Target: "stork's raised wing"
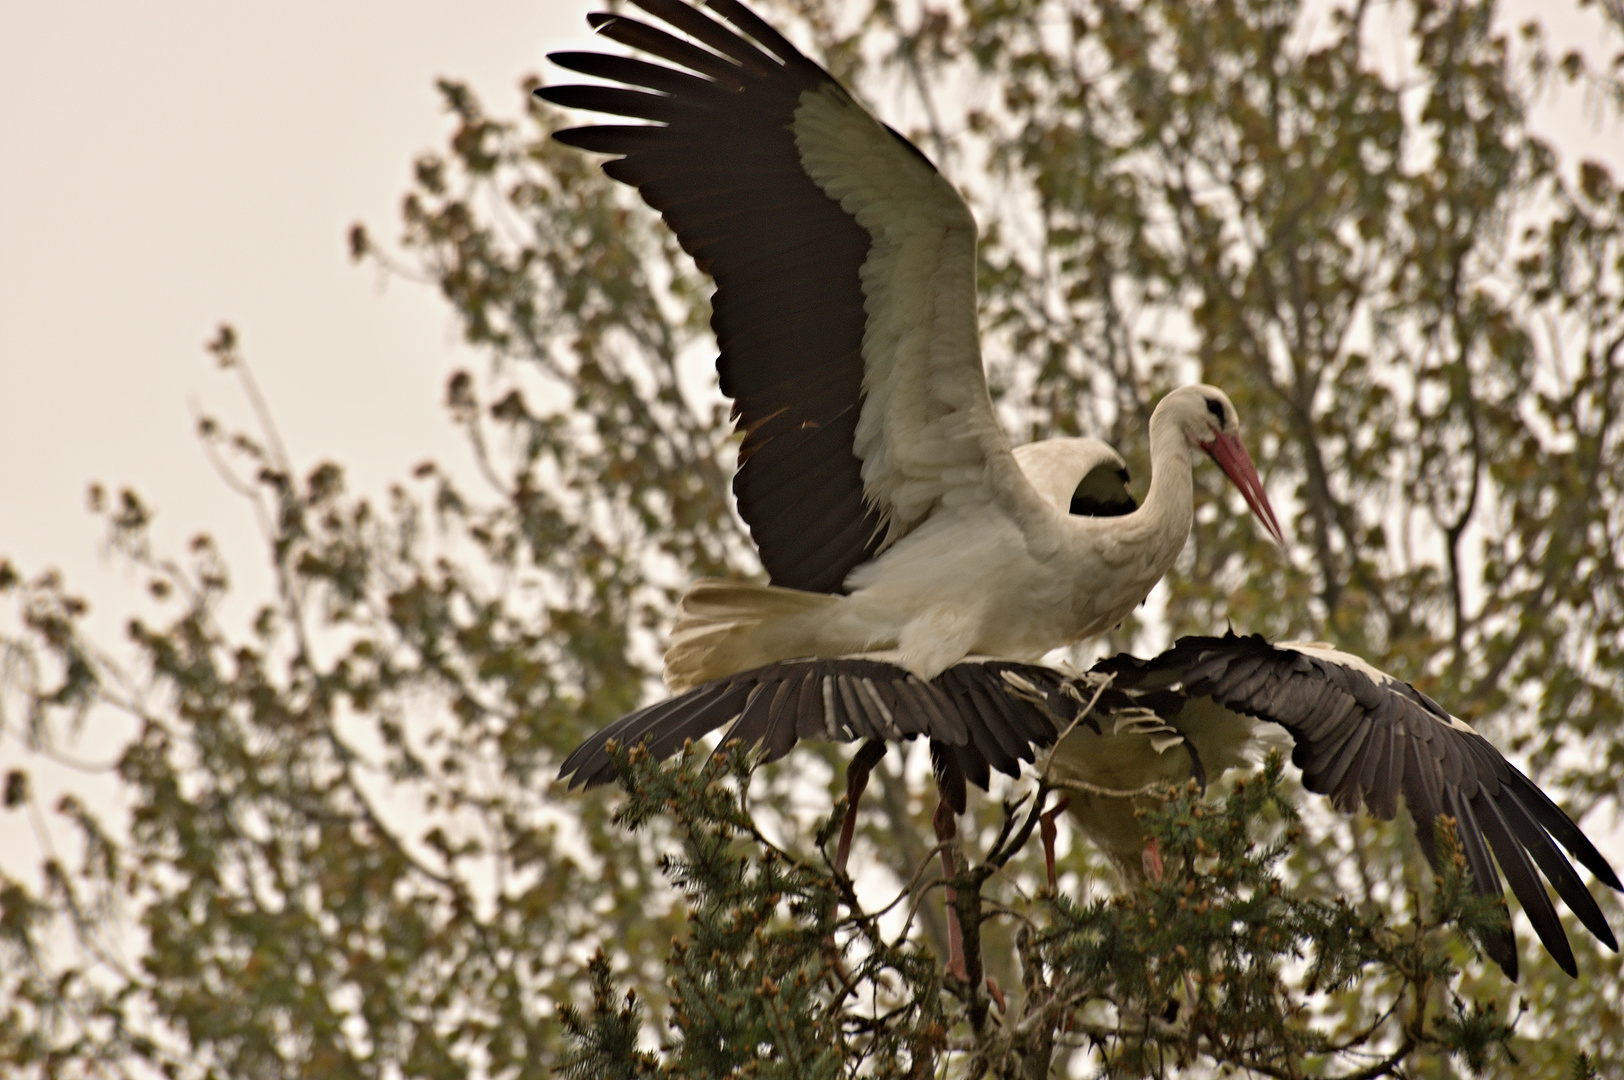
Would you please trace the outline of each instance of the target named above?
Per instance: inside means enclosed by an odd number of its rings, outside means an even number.
[[[915,146],[874,119],[832,77],[736,0],[707,0],[728,26],[677,0],[632,0],[692,41],[631,19],[602,13],[588,17],[601,34],[675,66],[580,51],[552,54],[561,67],[635,87],[557,86],[535,92],[555,104],[651,121],[649,125],[580,127],[555,134],[562,143],[620,157],[603,165],[609,176],[638,188],[716,285],[712,322],[720,348],[718,370],[744,439],[734,493],[774,584],[813,591],[840,592],[847,573],[918,524],[950,492],[968,488],[990,498],[989,464],[1007,500],[1030,498],[992,412],[979,353],[975,293],[975,224],[963,201]]]
[[[1621,882],[1607,861],[1565,813],[1479,734],[1412,686],[1372,667],[1362,659],[1321,644],[1271,644],[1258,635],[1185,638],[1159,657],[1145,662],[1124,654],[1094,668],[1115,673],[1118,688],[1178,686],[1189,697],[1208,697],[1226,709],[1281,725],[1295,738],[1293,761],[1302,771],[1305,788],[1328,796],[1345,813],[1365,806],[1376,818],[1391,820],[1402,792],[1428,862],[1439,868],[1433,825],[1442,814],[1452,817],[1478,893],[1503,896],[1496,860],[1545,946],[1565,972],[1576,974],[1574,956],[1539,871],[1597,939],[1616,951],[1617,944],[1601,910],[1560,848],[1564,848],[1609,887],[1620,890]],[[1515,980],[1517,971],[1515,944],[1509,928],[1484,943],[1487,953]]]
[[[922,735],[930,740],[937,755],[949,754],[961,777],[955,795],[944,783],[943,792],[959,814],[965,810],[963,779],[986,790],[992,768],[1011,776],[1057,738],[1054,717],[1069,723],[1085,705],[1073,678],[1045,666],[991,660],[960,663],[927,683],[897,665],[862,658],[813,659],[780,663],[714,681],[632,713],[600,730],[573,752],[559,770],[571,785],[592,786],[614,779],[607,742],[629,747],[642,742],[656,759],[670,755],[685,743],[731,722],[722,742],[737,739],[760,750],[765,761],[777,760],[802,739],[903,741]]]

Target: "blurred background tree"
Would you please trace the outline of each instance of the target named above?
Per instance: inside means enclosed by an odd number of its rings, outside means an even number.
[[[113,547],[150,583],[151,607],[130,617],[128,655],[79,632],[86,604],[55,576],[0,564],[21,631],[4,641],[2,722],[41,756],[69,756],[88,716],[111,709],[135,724],[116,766],[123,806],[111,813],[78,798],[40,806],[23,766],[6,775],[3,814],[38,830],[43,861],[0,877],[0,1062],[17,1075],[545,1076],[630,1032],[655,1046],[695,960],[669,943],[703,929],[719,878],[662,874],[660,855],[711,831],[807,859],[836,787],[837,750],[811,747],[748,781],[755,836],[697,794],[629,830],[611,819],[616,794],[567,795],[551,783],[558,762],[585,734],[658,692],[658,654],[675,599],[693,576],[759,573],[727,495],[735,444],[709,374],[708,285],[637,198],[547,135],[575,120],[538,104],[504,121],[449,81],[441,89],[458,126],[446,149],[419,158],[398,244],[351,231],[354,257],[437,285],[490,366],[447,379],[446,410],[467,435],[477,483],[428,462],[380,499],[348,491],[340,464],[295,462],[264,412],[255,432],[200,422],[202,442],[260,521],[277,580],[245,636],[217,617],[230,577],[205,535],[178,556],[153,549],[140,496],[92,490]],[[1593,831],[1613,828],[1624,781],[1624,505],[1624,191],[1602,165],[1564,162],[1528,128],[1531,103],[1555,86],[1577,84],[1609,119],[1622,101],[1616,71],[1550,52],[1535,24],[1497,36],[1492,3],[1397,2],[1305,10],[1287,0],[970,0],[942,7],[787,0],[762,7],[925,149],[969,197],[983,227],[983,325],[994,392],[1016,436],[1098,433],[1123,449],[1143,491],[1146,420],[1161,391],[1199,376],[1230,391],[1294,542],[1283,553],[1264,543],[1208,474],[1195,533],[1158,606],[1106,644],[1154,649],[1173,632],[1237,630],[1329,639],[1418,684],[1515,754]],[[1468,1000],[1516,1033],[1482,1060],[1439,1056],[1443,1027],[1392,1066],[1434,1076],[1470,1065],[1498,1074],[1624,1069],[1619,963],[1579,932],[1576,982],[1525,943],[1523,984],[1515,989],[1455,940],[1452,973],[1420,990],[1440,1019]],[[1382,828],[1309,810],[1302,842],[1261,858],[1295,905],[1348,897],[1355,911],[1421,910],[1432,891],[1406,821]],[[930,849],[922,762],[883,765],[859,851],[875,895],[906,886]],[[1298,980],[1279,992],[1328,1041],[1365,1031],[1396,1001],[1391,979],[1313,982],[1280,952],[1263,961]],[[913,1068],[963,1038],[966,1014],[920,1004],[894,1057],[847,1058],[849,1069]],[[1054,1060],[1060,1071],[1175,1069],[1182,1059],[1122,1056],[1076,1019]],[[1004,918],[982,927],[988,968],[1020,996],[1037,947]],[[1304,1041],[1294,1072],[1357,1073],[1405,1044],[1397,1026],[1347,1056]],[[1079,843],[1062,858],[1062,894],[1098,895],[1110,872]],[[1016,856],[987,894],[1035,895],[1041,864]],[[258,403],[233,330],[223,326],[209,348]],[[941,945],[936,892],[918,906],[918,937]],[[923,994],[933,975],[896,953],[903,989]],[[808,877],[799,926],[830,918]],[[599,948],[598,1008],[566,1015],[556,1002],[585,1004]],[[978,817],[989,845],[1004,815],[987,799]],[[616,1006],[611,986],[632,986],[647,1009]],[[738,870],[759,891],[792,887]],[[814,957],[815,934],[784,956]],[[1228,1061],[1210,1043],[1190,1060]]]

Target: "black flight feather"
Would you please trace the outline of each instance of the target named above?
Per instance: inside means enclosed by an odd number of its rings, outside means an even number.
[[[1426,694],[1353,658],[1317,647],[1275,646],[1257,635],[1222,637],[1185,637],[1152,661],[1118,656],[1095,666],[1116,676],[1116,688],[1173,686],[1186,697],[1208,697],[1226,709],[1282,725],[1296,742],[1292,755],[1309,790],[1328,795],[1339,808],[1351,812],[1363,805],[1377,818],[1392,819],[1401,793],[1415,824],[1424,856],[1436,871],[1441,866],[1433,832],[1438,817],[1454,816],[1459,842],[1477,893],[1502,898],[1502,871],[1551,956],[1572,975],[1573,955],[1544,882],[1548,879],[1557,894],[1601,943],[1616,950],[1616,938],[1562,848],[1614,890],[1621,888],[1616,872],[1572,820],[1483,737],[1459,722]],[[1517,971],[1515,944],[1509,929],[1489,935],[1484,950],[1514,979]]]
[[[583,149],[621,156],[604,167],[612,178],[635,185],[676,234],[680,244],[716,282],[712,323],[721,350],[717,362],[723,393],[735,400],[735,418],[746,439],[734,484],[739,506],[773,584],[812,591],[841,593],[850,570],[873,557],[884,540],[880,513],[865,501],[860,461],[852,450],[864,386],[862,350],[867,319],[860,275],[871,245],[869,233],[821,190],[802,167],[791,126],[807,91],[840,91],[831,76],[736,0],[710,0],[718,20],[680,0],[636,0],[638,7],[692,41],[636,19],[596,15],[591,22],[605,36],[673,66],[575,51],[557,55],[560,66],[635,88],[546,87],[537,95],[560,105],[655,122],[644,128],[607,125],[560,131],[558,140]],[[816,393],[801,393],[811,372],[817,372]],[[918,149],[895,137],[922,161]]]

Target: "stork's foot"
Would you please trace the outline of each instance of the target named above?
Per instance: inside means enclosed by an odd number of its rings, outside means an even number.
[[[1048,887],[1051,892],[1057,892],[1056,858],[1054,846],[1057,832],[1055,820],[1069,805],[1069,797],[1065,797],[1052,809],[1043,813],[1040,818],[1040,836],[1044,852]]]
[[[859,750],[848,765],[847,774],[847,802],[833,866],[838,873],[845,874],[856,823],[858,807],[873,768],[886,752],[886,743],[877,739],[869,739]]]
[[[1142,864],[1147,880],[1153,883],[1160,881],[1164,875],[1164,866],[1157,839],[1152,837],[1147,842],[1142,852]]]

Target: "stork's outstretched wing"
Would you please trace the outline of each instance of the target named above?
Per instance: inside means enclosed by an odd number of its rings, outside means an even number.
[[[609,176],[638,188],[716,285],[712,323],[720,348],[717,369],[745,440],[733,489],[774,585],[838,593],[848,572],[909,531],[952,491],[1017,503],[1028,512],[1038,503],[1016,467],[990,405],[979,353],[975,289],[975,223],[963,201],[915,146],[871,117],[832,77],[736,0],[707,0],[728,26],[677,0],[632,0],[691,41],[629,18],[602,13],[589,18],[601,34],[675,66],[582,51],[553,54],[559,66],[625,86],[551,86],[535,92],[555,104],[650,121],[647,125],[575,127],[554,136],[571,146],[619,156],[603,166]]]
[[[1618,876],[1577,825],[1526,776],[1509,763],[1488,741],[1414,687],[1372,667],[1362,659],[1321,644],[1270,644],[1261,635],[1185,638],[1161,656],[1146,661],[1123,655],[1100,663],[1094,670],[1115,673],[1117,688],[1177,689],[1190,698],[1209,698],[1226,709],[1282,725],[1296,741],[1292,756],[1309,790],[1327,795],[1345,813],[1365,806],[1377,819],[1392,819],[1402,792],[1430,864],[1439,867],[1433,825],[1441,815],[1452,816],[1478,893],[1503,896],[1496,860],[1545,946],[1565,972],[1576,974],[1575,958],[1539,872],[1588,929],[1609,948],[1618,948],[1604,915],[1562,851],[1562,847],[1612,889],[1622,889]],[[1510,928],[1484,943],[1489,955],[1515,980],[1518,961]]]
[[[784,756],[800,739],[904,741],[920,735],[930,739],[937,754],[949,753],[963,779],[986,790],[992,768],[1013,776],[1056,738],[1055,719],[1070,722],[1087,701],[1072,687],[1075,679],[1048,667],[995,660],[962,662],[926,683],[897,665],[860,658],[794,660],[723,678],[634,712],[598,731],[569,756],[559,771],[572,785],[591,786],[614,779],[607,744],[611,739],[626,748],[643,742],[655,758],[666,757],[685,743],[731,722],[723,741],[737,740],[761,750],[765,762]],[[944,788],[957,813],[965,810],[962,779],[955,798]]]

